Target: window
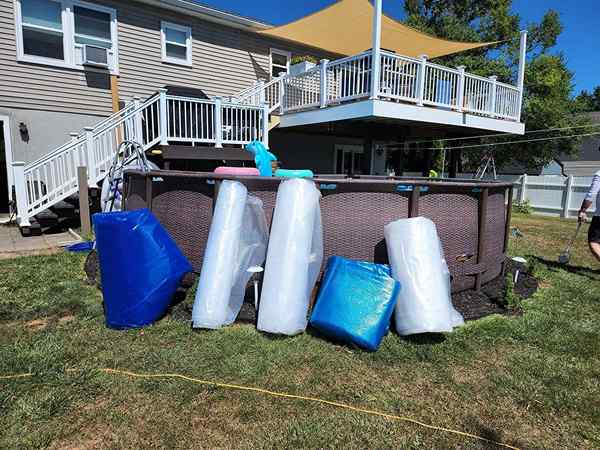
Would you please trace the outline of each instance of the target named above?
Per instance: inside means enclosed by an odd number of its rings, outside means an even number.
[[[274,78],[279,77],[279,74],[282,72],[288,73],[291,59],[291,53],[282,50],[272,49],[270,51],[270,69],[271,77]]]
[[[337,144],[335,148],[336,174],[362,174],[363,164],[364,150],[363,146],[357,145],[341,145]]]
[[[74,6],[74,32],[75,42],[79,44],[86,44],[110,49],[112,48],[111,29],[111,16],[107,13],[79,6]]]
[[[166,22],[161,22],[162,59],[164,62],[192,66],[192,47],[191,28],[187,26],[183,26]]]
[[[61,3],[53,0],[22,0],[22,32],[23,52],[27,55],[60,60],[64,60],[64,38],[62,18],[62,10]]]
[[[89,45],[106,49],[109,68],[112,74],[118,74],[116,11],[112,9],[78,0],[16,0],[16,25],[18,60],[83,70],[83,45]]]

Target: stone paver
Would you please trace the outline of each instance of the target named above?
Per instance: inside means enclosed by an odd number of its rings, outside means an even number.
[[[62,247],[68,243],[75,243],[76,241],[70,233],[66,232],[38,236],[22,237],[18,227],[14,225],[0,225],[0,259],[24,255],[41,254],[46,254],[58,251]]]

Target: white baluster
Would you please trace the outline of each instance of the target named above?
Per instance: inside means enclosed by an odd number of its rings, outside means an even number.
[[[222,148],[223,137],[222,114],[222,101],[221,97],[217,97],[213,100],[215,101],[214,120],[215,145],[216,148]]]
[[[326,107],[327,103],[328,91],[327,68],[329,61],[328,59],[322,59],[320,62],[320,107],[322,108]]]
[[[459,72],[458,88],[457,103],[457,108],[459,112],[463,112],[464,99],[465,85],[465,66],[459,66],[457,68]]]
[[[426,73],[427,63],[427,56],[422,54],[419,58],[420,61],[418,73],[418,80],[417,103],[418,106],[423,106],[423,102],[425,94]]]
[[[491,82],[490,92],[489,107],[489,113],[492,117],[496,115],[496,104],[497,82],[497,76],[490,76],[489,78]]]
[[[262,122],[261,122],[263,127],[262,132],[262,141],[264,145],[264,146],[268,148],[269,144],[269,106],[268,104],[264,104],[262,108]]]

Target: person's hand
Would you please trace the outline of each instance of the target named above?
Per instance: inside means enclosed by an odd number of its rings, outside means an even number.
[[[585,211],[580,211],[578,217],[579,224],[580,223],[585,223],[587,219],[587,215]]]

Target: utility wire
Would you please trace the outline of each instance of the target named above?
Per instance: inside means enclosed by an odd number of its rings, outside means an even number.
[[[600,135],[600,132],[593,132],[595,133],[590,133],[574,135],[549,137],[532,139],[518,140],[509,141],[503,142],[480,144],[468,145],[464,146],[448,147],[434,147],[419,149],[422,150],[448,150],[470,148],[495,146],[516,144],[534,142],[547,141],[557,139],[562,139],[582,137]]]
[[[463,137],[435,139],[412,141],[405,141],[412,144],[440,142],[478,139],[492,137],[502,137],[510,135],[514,135],[513,133],[505,134],[500,134],[497,133],[495,134],[482,135]],[[576,126],[568,127],[556,128],[552,128],[536,130],[527,131],[523,134],[530,134],[546,132],[559,131],[564,131],[574,129],[587,128],[591,128],[600,127],[600,123],[596,124],[592,124]]]

